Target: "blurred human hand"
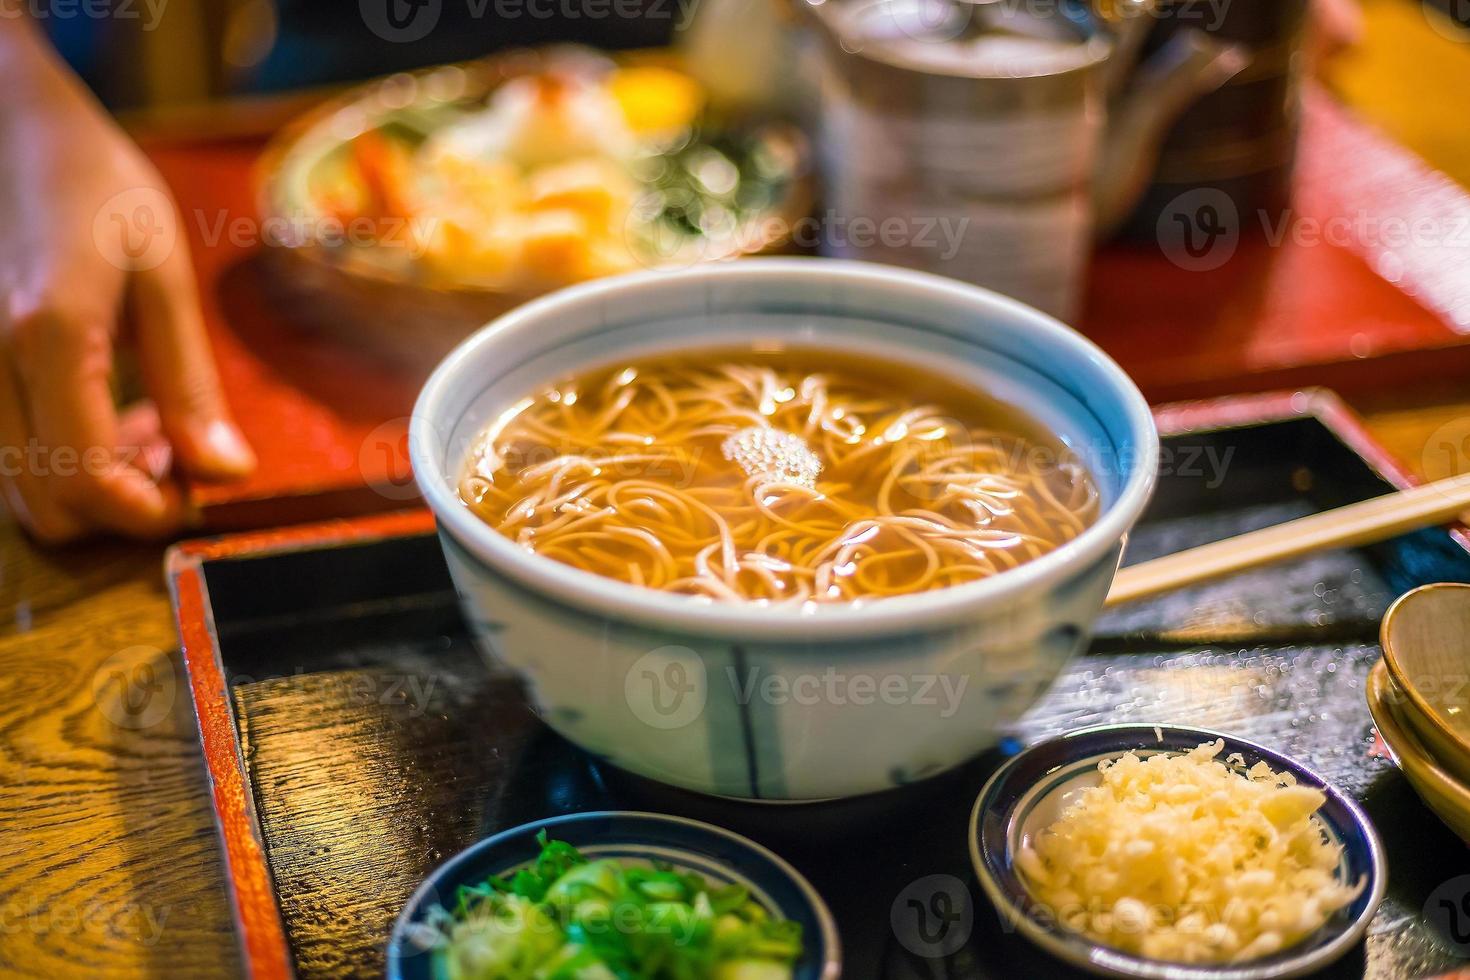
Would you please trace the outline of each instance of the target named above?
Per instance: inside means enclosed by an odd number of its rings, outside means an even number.
[[[176,476],[180,470],[202,478],[237,478],[254,468],[255,458],[225,406],[200,312],[194,276],[176,207],[160,175],[75,78],[58,64],[27,22],[0,23],[0,82],[7,94],[0,107],[0,492],[7,507],[38,539],[58,543],[103,530],[138,537],[164,537],[185,525],[186,513]],[[114,355],[122,342],[134,347],[152,404],[119,414],[112,393]]]
[[[1312,21],[1309,33],[1308,50],[1309,57],[1314,67],[1320,68],[1334,55],[1359,43],[1364,32],[1363,15],[1359,0],[1311,0],[1310,7]]]

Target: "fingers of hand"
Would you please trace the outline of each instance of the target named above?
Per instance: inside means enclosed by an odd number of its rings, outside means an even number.
[[[159,268],[138,276],[132,286],[139,353],[149,390],[157,404],[164,428],[185,468],[199,476],[221,478],[237,477],[249,473],[255,466],[254,454],[229,416],[201,316],[187,253],[180,247]]]
[[[157,482],[149,475],[139,446],[120,446],[118,421],[109,388],[112,364],[108,324],[87,316],[60,312],[53,307],[39,307],[12,317],[8,325],[5,363],[0,380],[0,442],[19,465],[1,475],[7,496],[18,516],[39,535],[55,541],[76,536],[87,528],[105,528],[136,536],[153,537],[169,534],[183,524],[184,510],[181,494],[170,482]]]
[[[47,493],[42,479],[37,475],[40,469],[32,455],[33,440],[29,437],[12,371],[0,369],[0,490],[6,506],[21,524],[46,543],[60,543],[79,537],[83,530],[83,524],[72,517],[60,501]]]

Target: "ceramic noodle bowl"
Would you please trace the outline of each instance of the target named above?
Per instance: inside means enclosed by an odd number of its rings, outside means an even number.
[[[1002,727],[1035,701],[1067,661],[1084,647],[1117,568],[1125,536],[1146,505],[1157,469],[1158,439],[1145,401],[1122,371],[1090,342],[1044,314],[985,290],[929,275],[868,264],[814,259],[760,259],[671,273],[637,274],[574,287],[521,307],[484,328],[444,360],[422,393],[412,425],[411,453],[417,479],[438,521],[443,547],[471,629],[488,655],[520,672],[543,719],[572,742],[621,768],[687,789],[741,799],[813,800],[873,793],[934,775],[963,763],[994,743]],[[457,485],[474,440],[505,408],[546,382],[612,360],[759,342],[844,350],[943,373],[1017,407],[1054,432],[1089,468],[1101,494],[1100,517],[1073,540],[1010,571],[965,584],[856,604],[793,605],[711,602],[617,582],[532,553],[483,522],[458,498]]]

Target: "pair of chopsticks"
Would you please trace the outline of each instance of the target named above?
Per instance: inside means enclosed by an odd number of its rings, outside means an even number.
[[[1105,604],[1113,606],[1318,551],[1371,544],[1414,530],[1450,522],[1470,511],[1470,472],[1337,508],[1158,558],[1119,570]]]

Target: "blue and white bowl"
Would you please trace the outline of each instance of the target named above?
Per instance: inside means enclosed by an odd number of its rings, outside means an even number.
[[[481,884],[492,875],[506,876],[534,862],[541,849],[536,837],[543,829],[553,839],[568,842],[590,858],[614,858],[629,862],[660,863],[700,874],[714,887],[740,883],[770,915],[799,923],[803,931],[803,955],[794,968],[794,980],[835,980],[841,973],[840,944],[835,924],[823,900],[800,873],[772,852],[744,837],[709,824],[663,814],[603,811],[573,814],[525,824],[492,836],[463,851],[435,870],[412,896],[393,927],[387,951],[388,980],[430,980],[434,975],[426,919],[432,907],[452,905],[458,887]]]
[[[1011,758],[991,777],[975,802],[970,827],[970,853],[979,882],[1004,921],[1051,954],[1084,970],[1111,976],[1165,980],[1257,980],[1298,976],[1321,969],[1334,962],[1360,941],[1383,897],[1387,881],[1386,859],[1376,833],[1361,807],[1301,763],[1249,741],[1204,729],[1140,724],[1097,726],[1041,742]],[[1333,841],[1342,846],[1339,879],[1350,884],[1366,877],[1366,885],[1356,899],[1303,941],[1276,954],[1241,963],[1218,965],[1183,965],[1139,958],[1098,944],[1056,924],[1054,916],[1041,914],[1015,863],[1015,854],[1056,820],[1077,790],[1100,783],[1099,762],[1136,751],[1142,758],[1160,752],[1183,753],[1221,738],[1225,743],[1221,759],[1239,752],[1247,769],[1264,760],[1275,772],[1290,771],[1300,784],[1320,789],[1327,797],[1318,815]]]
[[[870,793],[929,776],[963,763],[996,742],[1000,728],[1032,703],[1088,638],[1117,567],[1126,533],[1139,517],[1154,486],[1158,439],[1146,402],[1120,368],[1088,340],[1046,315],[992,292],[939,277],[864,263],[814,259],[757,259],[670,273],[635,274],[572,287],[525,305],[486,326],[441,363],[420,396],[411,425],[410,452],[418,484],[433,511],[467,618],[483,647],[523,675],[547,724],[581,747],[628,770],[688,789],[742,799],[812,800]],[[804,609],[704,601],[624,584],[528,552],[483,523],[459,500],[456,487],[473,440],[493,417],[538,385],[611,359],[760,342],[857,351],[942,372],[1019,406],[1059,435],[1091,468],[1104,502],[1099,520],[1069,544],[1011,571],[981,581],[863,604]]]

